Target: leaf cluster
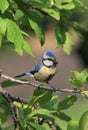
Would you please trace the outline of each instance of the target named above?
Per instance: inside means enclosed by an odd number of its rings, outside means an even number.
[[[33,52],[31,48],[30,44],[25,41],[24,36],[29,37],[30,39],[30,35],[28,33],[29,31],[30,33],[32,29],[38,37],[42,46],[45,42],[44,27],[44,22],[47,23],[47,16],[50,20],[51,17],[55,23],[55,34],[57,41],[57,47],[62,47],[64,51],[68,54],[70,54],[71,51],[73,46],[73,37],[71,33],[69,28],[72,28],[79,32],[82,29],[80,25],[76,20],[72,20],[72,17],[74,13],[74,11],[82,13],[86,11],[87,9],[87,8],[81,1],[81,0],[38,0],[0,0],[0,47],[3,42],[5,44],[3,45],[8,45],[12,47],[14,49],[21,55],[23,54],[23,50],[27,51],[27,52],[33,56],[34,56]]]

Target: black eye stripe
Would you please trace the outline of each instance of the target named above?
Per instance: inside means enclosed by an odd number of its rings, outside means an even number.
[[[44,60],[48,60],[53,61],[53,59],[48,58],[46,59],[42,59]]]

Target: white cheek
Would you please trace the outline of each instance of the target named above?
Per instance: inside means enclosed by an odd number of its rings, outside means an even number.
[[[45,60],[43,61],[44,65],[48,66],[52,66],[53,64],[54,63],[50,60]]]

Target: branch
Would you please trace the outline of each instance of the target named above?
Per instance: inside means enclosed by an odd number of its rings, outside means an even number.
[[[52,121],[48,121],[48,123],[50,127],[51,128],[53,129],[51,130],[57,130],[56,127]]]
[[[1,87],[0,88],[0,94],[2,94],[5,99],[6,99],[9,104],[12,117],[12,118],[14,122],[14,128],[16,129],[19,124],[19,127],[21,127],[19,122],[18,119],[16,111],[16,107],[14,106],[13,101],[15,101],[26,104],[28,103],[28,101],[18,97],[16,97],[9,93]]]
[[[38,88],[36,87],[47,89],[45,90],[50,90],[54,92],[62,92],[67,93],[65,92],[70,93],[81,93],[81,90],[80,89],[76,89],[75,87],[75,89],[71,89],[67,88],[66,89],[60,88],[56,88],[52,86],[47,85],[49,86],[45,85],[47,86],[39,84],[35,84],[29,81],[24,81],[13,78],[9,76],[7,76],[3,74],[0,72],[0,76],[5,79],[8,80],[13,81],[11,82],[15,82],[25,85],[30,85],[36,88]]]

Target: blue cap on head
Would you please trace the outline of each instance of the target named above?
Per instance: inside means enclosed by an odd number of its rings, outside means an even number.
[[[43,58],[44,59],[50,58],[51,59],[55,59],[56,58],[54,52],[52,51],[48,51],[44,53]]]

